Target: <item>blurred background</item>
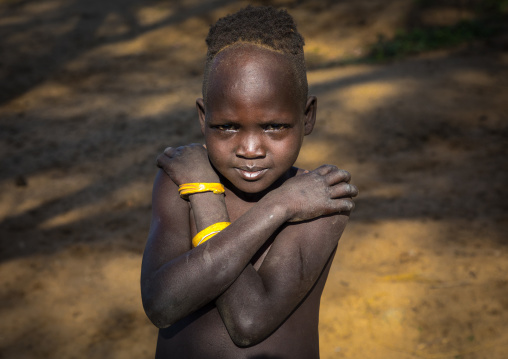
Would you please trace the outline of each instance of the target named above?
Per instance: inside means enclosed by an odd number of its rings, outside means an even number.
[[[313,134],[307,137],[297,165],[311,169],[328,162],[351,171],[361,194],[341,243],[322,298],[320,325],[321,358],[506,358],[508,347],[508,213],[507,199],[508,71],[508,0],[345,0],[341,1],[125,0],[0,0],[0,358],[153,358],[157,332],[145,316],[141,305],[139,283],[141,257],[149,226],[152,181],[156,172],[155,156],[166,147],[201,141],[194,102],[200,93],[208,27],[219,18],[249,4],[285,7],[294,17],[305,40],[310,92],[318,96],[318,123]]]

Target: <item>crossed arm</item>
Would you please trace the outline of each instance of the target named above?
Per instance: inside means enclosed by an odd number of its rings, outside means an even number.
[[[352,205],[350,197],[356,195],[356,188],[346,183],[349,179],[347,172],[330,167],[322,167],[313,172],[292,178],[277,189],[268,194],[224,230],[203,244],[193,249],[190,245],[189,204],[178,197],[177,186],[171,178],[160,171],[154,184],[152,225],[142,265],[142,285],[143,303],[148,316],[159,327],[166,327],[195,311],[210,302],[214,301],[233,341],[240,346],[252,345],[264,339],[283,322],[310,291],[334,250],[347,221],[347,215]],[[229,220],[223,196],[208,193],[190,196],[191,205],[198,232],[212,223]],[[281,226],[285,226],[278,234],[260,268],[256,270],[250,263],[252,258],[263,245]],[[309,220],[304,222],[286,224],[297,220]]]
[[[318,219],[308,223],[292,225],[284,229],[277,237],[258,271],[248,264],[241,274],[225,292],[216,299],[216,305],[232,339],[239,346],[247,346],[260,342],[278,328],[310,291],[326,265],[336,246],[347,220],[347,215],[336,215]],[[319,241],[314,241],[314,245],[305,243],[308,238],[312,240],[314,236],[320,236]],[[325,228],[330,232],[322,233]]]

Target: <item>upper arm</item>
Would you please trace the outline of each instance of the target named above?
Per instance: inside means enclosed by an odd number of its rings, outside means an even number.
[[[336,248],[339,239],[344,229],[348,219],[347,215],[336,214],[322,217],[310,221],[291,224],[287,224],[277,236],[257,273],[252,266],[245,269],[243,273],[223,295],[218,299],[217,304],[223,320],[233,341],[240,346],[250,346],[263,340],[281,325],[309,293],[325,268]]]
[[[189,214],[189,208],[188,203],[180,198],[178,194],[178,188],[174,182],[163,171],[159,170],[154,182],[152,197],[152,216],[148,238],[143,256],[141,275],[141,284],[142,294],[146,294],[146,288],[151,283],[150,279],[154,276],[158,269],[166,263],[191,249],[190,237]]]
[[[258,272],[267,291],[275,298],[294,298],[286,303],[295,307],[299,302],[309,292],[323,270],[336,247],[348,220],[348,216],[343,214],[332,215],[320,217],[314,220],[299,223],[289,224],[280,232],[269,251]],[[281,303],[281,307],[285,306]]]

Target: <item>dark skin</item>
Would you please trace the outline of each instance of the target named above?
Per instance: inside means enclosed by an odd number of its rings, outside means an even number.
[[[349,183],[350,174],[333,166],[322,166],[313,171],[303,171],[293,167],[304,137],[312,131],[316,116],[317,99],[312,96],[303,104],[289,60],[284,55],[253,45],[244,45],[224,50],[215,58],[210,71],[207,100],[197,99],[197,108],[207,147],[192,145],[168,149],[158,158],[159,172],[154,184],[152,224],[143,259],[141,281],[143,304],[148,317],[160,328],[156,358],[319,358],[317,329],[320,298],[338,241],[346,225],[358,189]],[[202,193],[189,195],[189,203],[178,196],[178,185],[191,182],[220,182],[226,185],[225,195]],[[198,247],[192,248],[191,239],[199,231],[215,222],[231,221],[231,225]]]

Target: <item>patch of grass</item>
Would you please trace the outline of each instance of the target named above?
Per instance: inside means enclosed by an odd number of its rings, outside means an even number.
[[[319,56],[318,51],[312,50],[309,56],[308,69],[328,68],[335,66],[344,66],[363,63],[375,63],[398,59],[421,53],[435,50],[455,47],[462,44],[488,40],[493,37],[508,31],[508,0],[469,0],[465,2],[461,2],[459,8],[470,11],[476,16],[472,19],[464,20],[448,26],[430,26],[400,30],[390,40],[379,34],[377,42],[366,47],[364,56],[350,56],[326,62]],[[428,8],[438,8],[449,2],[458,5],[452,0],[447,1],[441,0],[413,0],[416,6],[421,9]]]
[[[485,13],[495,14],[497,15],[499,14],[508,12],[508,0],[483,0],[480,4],[480,8],[479,10],[484,12]]]
[[[367,58],[372,61],[382,61],[399,58],[428,51],[444,48],[452,47],[479,39],[485,39],[493,35],[497,32],[497,28],[484,21],[462,21],[452,26],[422,28],[418,28],[406,31],[399,31],[393,39],[388,40],[380,35],[377,42],[370,47]]]
[[[471,0],[458,2],[456,1],[430,0],[413,0],[414,4],[423,9],[424,8],[434,7],[442,5],[445,3],[452,4],[460,8],[473,10],[477,13],[486,14],[497,14],[502,13],[508,11],[508,0]]]

